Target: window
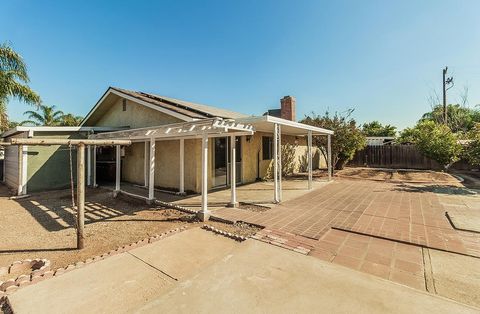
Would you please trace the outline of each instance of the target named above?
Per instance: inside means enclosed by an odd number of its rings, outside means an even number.
[[[126,99],[123,99],[122,104],[123,107],[122,108],[123,111],[126,111],[126,107],[127,103],[126,104]]]
[[[269,160],[273,158],[272,156],[273,148],[273,138],[271,137],[264,137],[266,136],[262,137],[262,144],[263,160]]]

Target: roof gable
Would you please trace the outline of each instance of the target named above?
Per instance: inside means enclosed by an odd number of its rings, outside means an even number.
[[[92,115],[111,94],[128,99],[137,103],[162,112],[180,119],[180,120],[187,121],[217,117],[230,119],[243,118],[248,117],[247,115],[219,108],[204,105],[185,101],[163,96],[148,93],[131,91],[114,87],[109,87],[109,88],[84,119],[80,125],[84,125]]]

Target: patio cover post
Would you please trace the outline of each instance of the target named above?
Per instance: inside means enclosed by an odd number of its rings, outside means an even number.
[[[23,145],[18,145],[18,184],[17,195],[22,195],[24,191],[23,172]]]
[[[93,145],[93,185],[91,186],[96,187],[97,187],[96,178],[96,160],[97,146],[95,145]]]
[[[85,195],[85,145],[82,143],[78,145],[77,152],[77,249],[84,249],[84,217]]]
[[[121,147],[120,145],[116,145],[116,168],[115,187],[115,195],[120,191],[120,187],[121,165]]]
[[[278,187],[279,191],[278,192],[278,201],[281,202],[282,200],[282,160],[281,137],[281,126],[279,123],[278,128],[278,164],[279,162],[278,169],[278,179],[279,177]]]
[[[308,156],[308,189],[311,190],[312,188],[313,171],[312,158],[312,131],[309,131],[308,134],[308,148],[307,152]]]
[[[277,203],[279,202],[278,191],[278,147],[277,149],[278,141],[278,125],[274,123],[274,136],[273,140],[274,164],[274,202]]]
[[[91,184],[91,147],[89,144],[87,147],[87,185],[90,186]]]
[[[197,213],[197,217],[202,221],[208,221],[210,214],[208,208],[208,195],[207,197],[208,191],[208,135],[205,131],[202,136],[202,150],[201,154],[202,158],[202,165],[201,188],[201,210]]]
[[[180,156],[179,157],[179,176],[180,174],[179,183],[179,194],[181,195],[185,194],[184,183],[184,140],[182,137],[179,142],[180,147],[179,152]]]
[[[230,138],[230,167],[231,165],[230,172],[230,178],[231,198],[230,203],[227,205],[230,207],[237,207],[238,203],[236,199],[236,139],[235,135],[231,135]]]
[[[148,140],[147,142],[146,140],[144,143],[144,187],[148,187],[149,179],[149,149],[150,149]]]
[[[332,178],[332,160],[331,143],[331,136],[329,133],[327,136],[327,153],[328,159],[327,163],[328,175],[328,180],[330,181]]]
[[[154,192],[154,184],[155,164],[155,139],[151,137],[149,145],[150,148],[149,151],[149,168],[150,170],[148,178],[149,179],[148,188],[149,192],[148,194],[148,198],[149,202],[151,202],[155,199]]]

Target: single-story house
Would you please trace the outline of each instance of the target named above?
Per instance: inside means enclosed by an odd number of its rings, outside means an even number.
[[[205,193],[211,189],[248,183],[268,177],[275,178],[275,201],[281,201],[281,174],[301,171],[309,173],[310,183],[312,169],[328,166],[327,150],[330,157],[330,150],[325,148],[323,154],[312,147],[312,136],[326,136],[330,140],[332,131],[296,122],[296,99],[288,95],[281,99],[281,108],[269,111],[260,117],[157,95],[110,87],[86,116],[77,130],[71,130],[77,136],[84,136],[86,130],[90,139],[130,139],[133,145],[122,147],[87,147],[87,182],[92,185],[114,181],[118,190],[122,181],[149,187],[149,200],[154,198],[153,187],[171,190],[180,193]],[[46,168],[41,173],[44,177],[43,189],[56,188],[57,184],[50,185],[47,175],[51,172],[46,157],[36,162],[31,151],[30,146],[27,151],[27,178],[19,182],[33,192],[39,184],[30,182],[38,163],[44,162]],[[18,154],[11,147],[6,159],[6,172],[16,172],[15,159]],[[30,130],[17,128],[2,134],[6,142],[10,136],[28,136]],[[35,136],[55,136],[62,134],[60,129],[43,132],[33,130]],[[5,180],[11,186],[19,185],[14,176]],[[70,168],[58,166],[64,170]]]

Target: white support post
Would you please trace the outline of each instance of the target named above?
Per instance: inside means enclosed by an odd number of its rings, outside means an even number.
[[[181,195],[185,194],[184,179],[185,179],[184,170],[184,140],[183,138],[178,142],[180,142],[179,145],[180,145],[179,152],[180,156],[179,157],[179,182],[179,194]]]
[[[148,198],[149,202],[153,202],[155,198],[154,191],[154,187],[155,167],[155,139],[151,137],[149,148],[150,146],[149,153],[149,167],[150,173],[149,171],[149,176],[148,191],[149,189]]]
[[[308,158],[308,189],[310,190],[312,189],[313,173],[313,167],[312,148],[312,131],[309,131],[308,134],[308,152],[307,150]]]
[[[23,193],[23,183],[24,185],[23,178],[23,145],[18,145],[18,153],[17,157],[18,159],[18,184],[17,195],[22,195]]]
[[[92,171],[91,166],[91,145],[88,145],[87,148],[87,186],[91,186],[91,175]]]
[[[97,146],[95,145],[93,145],[93,186],[94,188],[97,187],[96,176],[96,162]]]
[[[278,147],[277,149],[278,141],[278,125],[274,123],[273,149],[274,155],[274,183],[274,202],[277,203],[279,202],[278,191]]]
[[[149,149],[150,151],[149,143],[150,142],[146,141],[144,143],[144,187],[148,187],[149,179]]]
[[[327,136],[327,153],[328,159],[327,163],[328,171],[328,180],[330,181],[332,178],[332,160],[331,143],[331,136],[329,133]]]
[[[278,167],[279,171],[278,175],[279,179],[278,186],[279,189],[278,194],[278,199],[280,203],[282,200],[282,155],[281,129],[281,125],[278,125],[278,163],[279,163]]]
[[[116,164],[115,191],[117,194],[120,190],[121,170],[121,147],[120,145],[116,145]]]
[[[229,205],[229,207],[237,207],[238,205],[236,198],[236,139],[235,135],[231,135],[230,138],[230,181],[231,195],[231,199]]]
[[[202,137],[202,166],[201,189],[201,210],[197,214],[198,218],[202,221],[206,221],[209,219],[210,213],[208,209],[208,195],[207,197],[208,191],[208,136],[205,132]]]

